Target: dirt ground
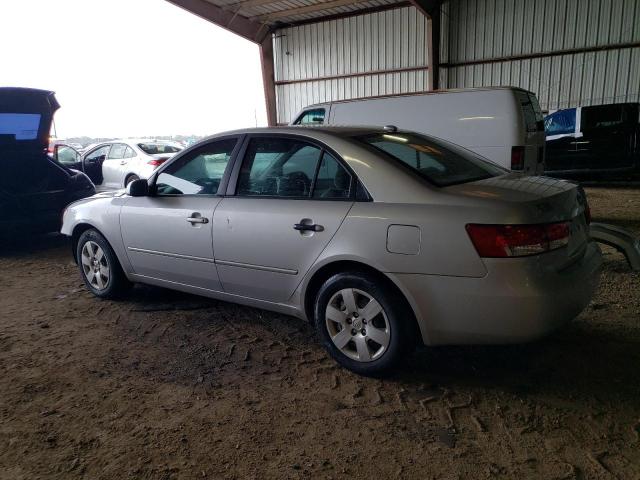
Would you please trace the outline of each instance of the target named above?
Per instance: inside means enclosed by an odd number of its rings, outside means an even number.
[[[543,341],[522,346],[421,349],[391,380],[364,379],[337,367],[317,344],[311,327],[294,318],[139,285],[124,302],[99,301],[85,291],[65,239],[54,235],[2,247],[0,255],[0,479],[34,479],[343,478],[398,478],[451,479],[499,478],[590,479],[640,479],[640,276],[630,272],[621,255],[607,248],[601,286],[594,301],[578,319]],[[588,190],[594,219],[620,224],[640,233],[640,189],[592,189]]]

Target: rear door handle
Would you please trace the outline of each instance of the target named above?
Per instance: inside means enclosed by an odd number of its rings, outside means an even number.
[[[192,216],[191,217],[187,217],[186,221],[192,224],[206,224],[209,222],[208,218],[204,217],[200,217]]]
[[[324,231],[324,227],[322,225],[312,224],[306,224],[298,223],[294,225],[294,229],[300,231],[305,231],[320,232]]]

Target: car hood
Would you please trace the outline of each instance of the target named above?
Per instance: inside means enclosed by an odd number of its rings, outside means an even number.
[[[54,114],[59,107],[58,103],[53,92],[45,90],[22,88],[1,87],[0,92],[0,161],[18,156],[26,159],[42,156],[49,144],[49,136]]]

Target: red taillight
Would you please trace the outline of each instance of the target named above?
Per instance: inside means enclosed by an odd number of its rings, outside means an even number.
[[[524,168],[525,148],[522,146],[513,146],[511,153],[511,170],[523,170]]]
[[[161,159],[155,159],[148,161],[148,164],[154,166],[158,166],[163,164],[167,159],[165,158]]]
[[[528,256],[543,253],[565,246],[569,243],[570,229],[568,222],[534,225],[490,225],[470,224],[465,227],[478,253],[482,257],[498,258]]]

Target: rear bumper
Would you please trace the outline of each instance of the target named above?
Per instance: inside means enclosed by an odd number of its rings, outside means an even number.
[[[396,274],[396,278],[408,294],[416,312],[424,343],[430,345],[459,344],[501,344],[526,342],[541,337],[573,319],[588,305],[598,284],[601,261],[600,251],[595,242],[589,242],[581,259],[558,271],[558,253],[554,252],[524,259],[486,259],[488,274],[481,278],[454,277],[408,274]]]

